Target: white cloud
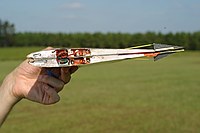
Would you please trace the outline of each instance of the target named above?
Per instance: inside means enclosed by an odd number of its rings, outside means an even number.
[[[65,4],[61,6],[61,8],[66,9],[81,9],[85,6],[79,2],[74,2],[72,3],[65,3]]]

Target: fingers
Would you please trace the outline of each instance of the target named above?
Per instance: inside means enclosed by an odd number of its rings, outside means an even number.
[[[52,50],[54,48],[49,46],[44,49],[45,50]]]
[[[70,81],[71,77],[71,74],[75,72],[78,68],[77,66],[72,66],[74,67],[67,67],[59,68],[43,69],[42,73],[43,74],[39,75],[38,80],[47,84],[54,88],[55,88],[56,92],[58,92],[62,90],[65,84],[66,84]],[[43,72],[47,71],[46,72],[46,73]]]
[[[33,101],[38,102],[44,104],[52,104],[58,102],[60,99],[58,92],[62,90],[65,84],[69,82],[71,78],[71,74],[75,72],[78,68],[79,67],[65,67],[63,68],[57,68],[45,69],[47,68],[42,69],[35,83],[32,87],[30,91],[28,92],[28,96],[24,96],[27,98]]]
[[[70,67],[70,73],[72,74],[78,70],[78,66],[74,66]]]
[[[65,84],[69,82],[71,78],[70,68],[68,67],[65,67],[61,68],[61,76],[60,77],[61,79]]]
[[[77,66],[73,66],[71,67],[65,67],[61,68],[61,79],[65,84],[69,82],[71,78],[71,74],[73,74],[76,70],[77,72],[78,67]]]
[[[58,92],[61,91],[63,88],[65,84],[63,81],[48,75],[41,75],[38,77],[38,81],[42,82],[49,85],[55,89],[57,93]]]
[[[38,83],[34,85],[28,94],[26,98],[32,101],[33,101],[44,104],[48,105],[51,104],[58,102],[60,99],[60,98],[55,89],[50,86],[46,84],[41,82],[36,82]]]
[[[53,104],[59,101],[60,99],[60,98],[57,92],[55,91],[57,90],[55,90],[51,87],[47,85],[45,85],[44,90],[45,93],[43,93],[42,102],[44,104],[48,104],[46,105],[51,104]]]

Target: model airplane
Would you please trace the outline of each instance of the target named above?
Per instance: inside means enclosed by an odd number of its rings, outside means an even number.
[[[50,50],[45,50],[32,53],[27,56],[29,63],[35,66],[42,67],[62,67],[75,66],[79,66],[98,63],[103,62],[113,61],[120,60],[136,58],[143,57],[154,58],[154,62],[155,61],[164,57],[171,54],[179,52],[184,51],[183,47],[163,44],[158,44],[152,43],[154,44],[151,44],[140,46],[133,47],[125,49],[112,49],[92,48],[58,48]],[[152,47],[153,48],[148,48],[148,47]]]

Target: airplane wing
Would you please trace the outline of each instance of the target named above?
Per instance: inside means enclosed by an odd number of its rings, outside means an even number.
[[[154,44],[150,44],[139,46],[123,49],[114,49],[94,48],[58,48],[50,50],[44,50],[36,52],[30,53],[32,54],[27,55],[27,59],[28,59],[30,64],[35,66],[42,67],[61,67],[76,66],[80,66],[98,63],[105,62],[122,60],[126,59],[130,59],[143,57],[154,58],[154,61],[158,60],[171,54],[179,52],[184,51],[184,48],[179,46],[168,45],[164,44],[158,44],[152,43]],[[148,48],[148,47],[152,47],[153,48]]]

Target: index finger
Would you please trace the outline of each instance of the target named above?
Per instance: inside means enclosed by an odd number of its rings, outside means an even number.
[[[69,72],[70,70],[71,75],[72,74],[78,70],[78,66],[74,66],[70,67]]]
[[[60,77],[61,79],[65,84],[69,82],[71,78],[70,67],[64,67],[62,68],[61,69],[61,76]]]

